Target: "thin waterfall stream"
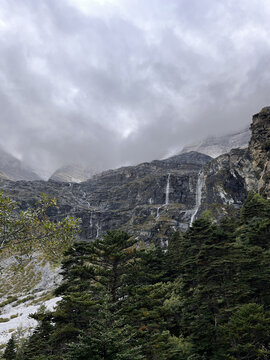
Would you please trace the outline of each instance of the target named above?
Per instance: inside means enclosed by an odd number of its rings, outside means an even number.
[[[204,174],[203,171],[200,171],[198,175],[197,183],[196,188],[196,204],[194,210],[193,208],[193,213],[191,218],[189,226],[191,227],[194,221],[198,211],[201,204],[202,190],[202,182]]]
[[[165,196],[166,194],[165,199],[165,205],[168,205],[169,204],[169,200],[170,184],[170,174],[169,172],[167,180],[166,189]]]
[[[167,181],[165,191],[165,203],[157,208],[157,213],[155,219],[156,220],[158,220],[160,215],[160,209],[165,206],[169,205],[169,201],[170,185],[170,174],[169,172],[167,179]]]

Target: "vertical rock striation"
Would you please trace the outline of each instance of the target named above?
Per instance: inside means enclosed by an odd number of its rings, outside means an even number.
[[[270,197],[270,107],[265,107],[257,114],[253,115],[253,121],[251,125],[251,129],[252,133],[251,139],[249,143],[249,148],[252,164],[253,170],[255,171],[258,182],[257,185],[257,189],[259,193],[265,196],[269,199]]]

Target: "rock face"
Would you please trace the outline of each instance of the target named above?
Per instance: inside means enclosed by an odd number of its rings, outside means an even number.
[[[10,154],[9,154],[2,149],[0,147],[0,172],[3,173],[3,176],[10,179],[15,181],[20,180],[27,180],[31,181],[36,180],[40,180],[40,177],[29,168],[20,161]]]
[[[202,200],[199,215],[205,210],[211,210],[215,218],[219,218],[227,214],[236,215],[247,196],[248,191],[256,190],[257,182],[254,170],[253,171],[250,155],[248,149],[233,149],[227,154],[222,155],[210,162],[204,169],[204,176],[202,188]]]
[[[195,151],[206,154],[214,158],[215,158],[223,154],[228,153],[231,149],[238,148],[247,148],[251,135],[250,129],[246,128],[241,131],[223,136],[214,137],[210,137],[196,144],[191,145],[184,148],[181,152],[182,153],[191,151]]]
[[[72,215],[81,219],[82,237],[86,239],[91,239],[101,236],[106,230],[121,228],[145,241],[154,241],[161,244],[167,241],[170,235],[176,230],[185,230],[192,224],[193,220],[200,216],[204,210],[211,210],[214,217],[218,219],[226,214],[237,214],[249,191],[257,191],[270,197],[269,182],[270,167],[269,163],[270,137],[270,108],[265,108],[258,114],[254,115],[251,128],[252,134],[248,149],[235,149],[214,159],[204,154],[196,152],[183,153],[164,160],[150,162],[108,171],[95,175],[90,179],[82,183],[51,181],[20,181],[15,183],[7,180],[1,180],[1,186],[4,190],[20,202],[22,209],[34,205],[41,193],[47,193],[59,199],[59,208],[57,212],[52,211],[51,215],[62,217],[68,215]]]
[[[85,181],[89,179],[97,172],[92,169],[88,168],[87,168],[81,165],[75,164],[71,164],[73,165],[69,165],[62,167],[54,172],[50,179],[55,181],[73,183],[73,182],[78,183]]]
[[[118,228],[125,230],[143,241],[165,245],[175,230],[186,230],[204,210],[210,210],[217,221],[226,214],[236,215],[247,196],[248,191],[257,191],[270,198],[270,108],[265,108],[259,113],[254,115],[251,127],[252,135],[248,148],[244,149],[235,149],[214,159],[204,154],[193,151],[162,160],[103,172],[84,182],[76,183],[64,173],[66,179],[59,177],[49,181],[12,181],[0,174],[0,188],[19,202],[22,210],[34,205],[42,192],[59,199],[59,209],[51,209],[48,215],[61,218],[69,215],[81,218],[81,237],[90,240],[103,235],[105,231]],[[27,315],[32,312],[47,298],[60,279],[56,270],[51,271],[47,264],[43,263],[35,265],[30,259],[27,267],[29,275],[23,270],[21,278],[10,266],[6,266],[0,282],[3,293],[19,295],[12,303],[8,303],[2,310],[6,318],[10,319],[0,332],[0,343],[8,340],[12,330],[18,326],[20,321],[26,323],[26,328],[33,324],[27,322]],[[22,295],[18,289],[9,288],[14,275],[18,276],[16,283],[23,292],[30,291],[29,295]],[[45,303],[52,307],[58,299],[50,299]],[[35,281],[35,288],[28,288]],[[28,280],[28,275],[32,277],[31,284]],[[13,317],[18,313],[17,322]]]
[[[249,146],[250,154],[252,161],[252,166],[254,170],[257,177],[258,181],[257,189],[260,194],[264,195],[268,198],[270,198],[270,107],[265,107],[259,113],[254,115],[252,125],[251,124],[252,135]]]
[[[196,196],[197,182],[200,170],[211,160],[210,156],[194,152],[190,152],[159,161],[132,166],[104,172],[83,183],[62,183],[54,181],[42,182],[44,181],[29,182],[23,181],[14,183],[9,181],[2,181],[2,188],[13,197],[21,202],[21,207],[25,208],[34,204],[42,191],[59,199],[59,207],[58,214],[51,213],[60,217],[70,214],[81,218],[82,224],[81,237],[88,239],[92,239],[101,235],[109,229],[121,228],[145,241],[152,239],[159,243],[165,242],[171,233],[178,229],[186,230],[196,207]]]
[[[258,192],[270,199],[270,106],[262,109],[259,113],[254,115],[251,127],[252,135],[247,149],[233,149],[227,154],[222,155],[208,163],[204,170],[204,176],[202,188],[202,201],[199,213],[207,209],[212,210],[215,217],[217,218],[227,213],[234,213],[241,206],[249,191]]]

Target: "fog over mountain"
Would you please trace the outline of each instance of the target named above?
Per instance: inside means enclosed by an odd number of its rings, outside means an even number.
[[[0,145],[7,151],[41,173],[50,175],[56,169],[64,165],[78,162],[93,168],[108,168],[161,158],[179,148],[210,136],[219,136],[243,129],[249,124],[251,115],[269,102],[270,84],[270,3],[266,0],[233,1],[199,0],[37,0],[0,0]]]

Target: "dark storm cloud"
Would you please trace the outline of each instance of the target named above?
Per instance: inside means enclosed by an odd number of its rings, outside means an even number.
[[[269,23],[270,7],[267,0],[238,1],[196,0],[39,0],[1,0],[0,5],[0,142],[5,149],[20,157],[34,167],[49,172],[68,162],[81,162],[97,169],[159,158],[175,149],[209,135],[226,133],[243,128],[249,124],[252,114],[269,103],[270,79],[270,27]]]

